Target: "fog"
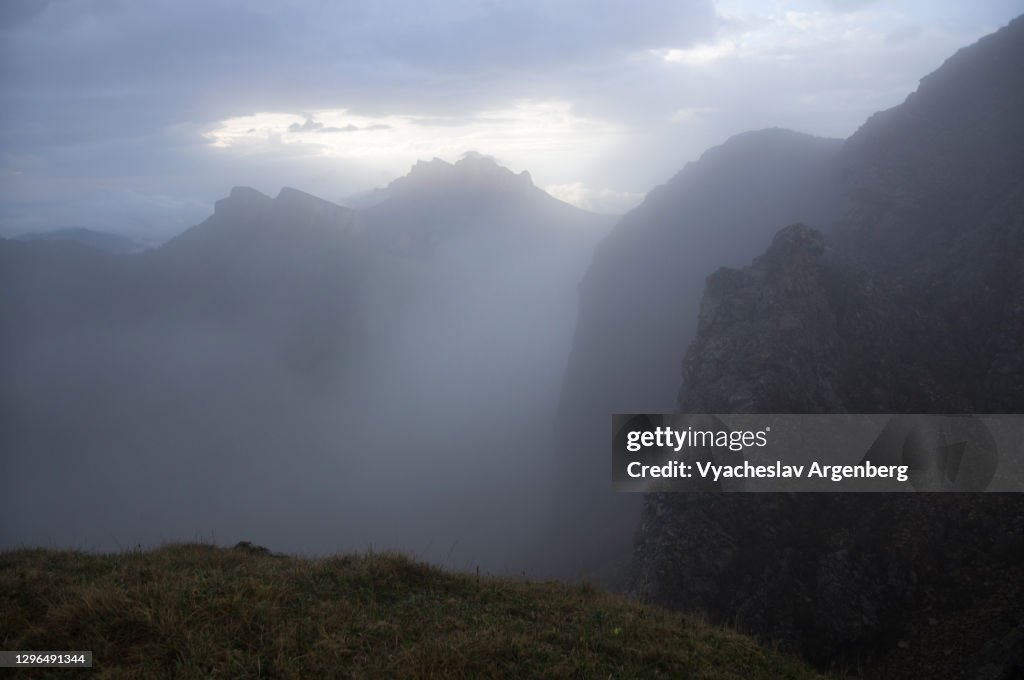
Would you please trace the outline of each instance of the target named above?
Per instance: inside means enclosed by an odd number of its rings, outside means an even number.
[[[285,553],[322,554],[348,550],[395,549],[450,567],[518,573],[538,568],[536,544],[553,492],[552,419],[575,321],[577,287],[594,246],[613,221],[560,203],[489,159],[470,157],[453,166],[439,161],[418,166],[383,202],[358,214],[290,189],[273,200],[252,190],[237,190],[218,204],[215,216],[160,249],[137,255],[109,256],[69,242],[3,243],[3,288],[16,293],[3,304],[3,441],[2,546],[41,545],[115,551],[187,539],[228,544],[246,539]]]
[[[705,278],[721,264],[741,265],[763,248],[778,225],[800,220],[825,226],[839,210],[838,141],[767,129],[736,137],[692,163],[621,220],[576,209],[540,191],[526,172],[517,174],[476,153],[455,163],[424,161],[352,210],[287,187],[274,199],[249,188],[235,188],[206,221],[152,252],[114,257],[68,241],[2,242],[3,318],[3,457],[2,544],[115,550],[181,540],[250,541],[283,552],[314,554],[392,548],[453,568],[569,578],[583,573],[612,582],[628,558],[639,511],[638,499],[611,492],[606,457],[609,413],[674,411],[682,356],[693,334]]]

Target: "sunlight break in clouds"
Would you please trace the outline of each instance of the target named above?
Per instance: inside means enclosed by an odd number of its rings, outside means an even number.
[[[529,169],[536,176],[556,180],[567,175],[576,175],[578,170],[623,142],[626,133],[619,125],[574,114],[569,103],[553,101],[523,101],[510,107],[479,112],[470,115],[445,117],[404,114],[366,116],[355,114],[346,109],[317,110],[299,113],[262,112],[223,120],[203,135],[212,147],[242,154],[260,154],[270,152],[353,160],[376,166],[408,166],[421,159],[436,157],[455,159],[470,151],[479,150],[496,157],[514,169]]]
[[[543,186],[544,190],[553,197],[580,208],[594,212],[609,214],[623,214],[640,203],[646,195],[640,192],[618,191],[611,189],[596,189],[588,186],[579,181],[574,183]]]
[[[687,49],[676,49],[654,50],[653,52],[669,63],[680,63],[688,65],[703,65],[713,63],[733,54],[738,50],[735,41],[725,40],[715,44],[706,44]]]

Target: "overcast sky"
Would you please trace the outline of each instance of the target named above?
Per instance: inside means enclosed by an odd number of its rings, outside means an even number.
[[[600,0],[282,1],[254,0],[1,0],[0,13],[0,235],[80,225],[159,241],[205,218],[232,186],[245,184],[272,194],[287,184],[336,201],[402,176],[417,159],[456,160],[470,149],[494,156],[515,171],[529,170],[537,184],[559,197],[595,210],[621,213],[707,148],[741,131],[779,126],[826,136],[848,137],[870,113],[897,104],[952,53],[1024,12],[1022,0],[929,1],[925,0],[685,0],[654,2]]]

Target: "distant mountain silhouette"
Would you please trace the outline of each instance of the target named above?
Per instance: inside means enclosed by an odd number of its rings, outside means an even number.
[[[70,227],[51,231],[26,233],[18,236],[18,240],[26,241],[47,240],[63,240],[81,243],[111,254],[122,254],[136,252],[144,250],[145,246],[126,236],[110,233],[97,231],[81,227]]]
[[[395,180],[381,191],[382,199],[361,212],[375,238],[402,240],[402,247],[423,247],[469,228],[479,229],[490,236],[499,234],[512,239],[552,238],[552,231],[564,232],[566,239],[579,238],[579,230],[590,230],[583,236],[593,239],[595,216],[556,199],[535,186],[528,172],[516,174],[487,157],[468,155],[453,165],[437,158],[429,162],[419,161],[407,175]],[[597,224],[610,223],[610,218],[596,218]]]

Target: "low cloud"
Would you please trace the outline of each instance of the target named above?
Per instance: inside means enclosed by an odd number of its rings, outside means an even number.
[[[302,132],[313,132],[322,130],[325,126],[323,124],[312,119],[308,119],[303,123],[293,123],[287,127],[288,131],[293,133]]]
[[[391,129],[390,125],[378,123],[368,125],[361,127],[351,123],[341,126],[327,126],[323,123],[315,120],[311,118],[307,118],[304,123],[300,123],[296,122],[289,125],[287,129],[288,133],[302,133],[306,132],[323,133],[336,133],[366,131],[384,130]],[[249,132],[258,132],[257,128],[250,128]]]

